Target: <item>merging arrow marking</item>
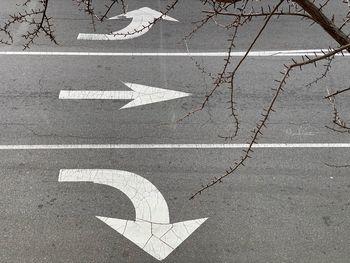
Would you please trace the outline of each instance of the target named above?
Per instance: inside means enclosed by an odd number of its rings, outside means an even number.
[[[153,25],[154,20],[160,18],[170,21],[177,22],[179,21],[169,16],[163,15],[162,13],[147,7],[141,8],[124,14],[109,18],[110,19],[131,18],[132,20],[130,24],[126,27],[118,31],[113,32],[109,34],[100,34],[80,33],[77,39],[80,40],[126,40],[136,38],[148,32]]]
[[[121,108],[122,109],[160,102],[189,96],[192,94],[177,91],[169,90],[153,87],[132,83],[123,83],[133,91],[89,91],[87,90],[83,91],[61,90],[59,95],[59,99],[89,100],[95,99],[104,100],[133,100]]]
[[[172,252],[202,224],[208,219],[204,218],[176,223],[170,223],[168,206],[163,196],[157,188],[150,182],[144,178],[136,174],[125,171],[115,170],[93,169],[84,169],[82,170],[75,169],[71,170],[60,170],[59,182],[91,182],[111,186],[121,191],[130,199],[134,206],[136,214],[136,218],[134,221],[97,216],[97,218],[118,232],[155,258],[159,260],[163,260]]]

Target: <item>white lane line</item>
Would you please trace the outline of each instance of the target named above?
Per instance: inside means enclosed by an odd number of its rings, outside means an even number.
[[[248,144],[51,144],[53,145],[0,145],[0,150],[58,150],[91,149],[243,149],[248,147]],[[260,148],[264,149],[269,148],[350,148],[350,143],[274,143],[272,144],[257,144],[253,145],[253,148]]]
[[[0,55],[7,55],[30,56],[99,56],[122,57],[126,57],[130,56],[139,57],[184,57],[188,56],[195,57],[225,57],[229,54],[226,52],[165,52],[161,53],[157,52],[124,52],[126,53],[118,52],[63,52],[52,52],[10,51],[0,51]],[[320,49],[314,49],[310,50],[291,50],[269,51],[253,51],[248,54],[249,57],[288,57],[308,55],[308,56],[323,55],[322,50]],[[245,52],[231,52],[231,57],[241,57],[245,55]],[[344,54],[337,54],[337,56],[350,56],[350,53],[344,52]],[[324,50],[326,53],[327,51],[325,48]]]

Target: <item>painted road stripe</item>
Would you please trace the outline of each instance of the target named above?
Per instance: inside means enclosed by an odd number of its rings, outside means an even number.
[[[188,56],[195,57],[225,57],[229,54],[226,52],[165,52],[161,53],[157,52],[143,52],[145,53],[137,52],[127,52],[123,53],[119,52],[65,52],[46,52],[12,51],[0,51],[0,55],[7,55],[30,56],[99,56],[122,57],[126,57],[130,56],[139,57],[184,57]],[[271,51],[253,51],[248,54],[248,56],[253,57],[285,57],[301,56],[306,55],[310,56],[319,55],[317,56],[323,55],[322,50],[318,49],[316,50],[293,50]],[[231,57],[241,57],[245,55],[245,52],[231,52]],[[350,56],[350,53],[344,52],[343,56]],[[342,54],[337,54],[337,56],[342,56]],[[324,51],[327,52],[326,48]]]
[[[0,150],[63,150],[86,149],[243,149],[248,147],[248,144],[61,144],[53,144],[51,145],[0,145]],[[276,144],[257,144],[253,145],[253,148],[260,148],[264,149],[269,148],[350,148],[350,143],[278,143],[280,144],[274,143]]]

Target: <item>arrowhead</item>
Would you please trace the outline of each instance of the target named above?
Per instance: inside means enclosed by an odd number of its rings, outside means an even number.
[[[105,223],[131,241],[153,257],[159,260],[163,260],[181,244],[186,239],[202,224],[208,219],[205,218],[187,221],[171,224],[161,224],[137,220],[135,221],[110,218],[97,216],[97,218]]]
[[[144,7],[142,8],[128,12],[124,14],[115,16],[108,19],[132,18],[137,18],[142,16],[151,17],[154,19],[156,19],[162,17],[162,19],[175,22],[179,22],[178,20],[169,16],[165,15],[164,15],[160,12],[147,7]]]
[[[159,102],[190,96],[192,94],[188,93],[182,92],[152,87],[133,83],[124,83],[125,85],[134,91],[134,96],[133,100],[121,108],[122,109],[134,107]]]

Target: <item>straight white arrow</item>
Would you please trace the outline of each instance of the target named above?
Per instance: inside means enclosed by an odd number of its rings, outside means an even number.
[[[75,90],[61,90],[59,94],[59,99],[84,100],[133,100],[121,108],[122,109],[160,102],[189,96],[192,94],[188,93],[182,92],[164,89],[143,85],[132,83],[123,83],[132,90],[130,91],[101,91],[85,90],[81,91]]]
[[[170,224],[169,211],[166,201],[160,192],[151,182],[136,174],[125,171],[115,170],[94,169],[72,170],[61,170],[59,176],[59,182],[91,182],[111,186],[121,191],[130,199],[134,206],[136,214],[136,220],[127,220],[103,217],[97,216],[97,218],[118,232],[155,258],[159,260],[163,260],[181,244],[186,239],[203,223],[208,219],[205,218]]]

